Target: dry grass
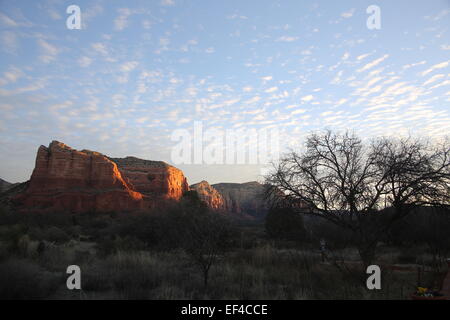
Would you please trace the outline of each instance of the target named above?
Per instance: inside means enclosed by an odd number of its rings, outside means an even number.
[[[365,277],[355,257],[355,251],[350,249],[333,252],[338,261],[345,260],[345,264],[322,263],[319,253],[311,250],[288,248],[277,248],[267,243],[255,248],[233,250],[219,260],[211,270],[210,283],[206,291],[203,287],[201,274],[182,251],[162,252],[140,251],[119,251],[104,257],[97,256],[92,243],[71,242],[63,245],[49,246],[40,257],[36,252],[36,243],[24,239],[22,259],[7,259],[0,263],[1,287],[0,298],[27,298],[40,299],[51,298],[74,299],[270,299],[406,299],[415,288],[417,276],[416,271],[402,271],[382,270],[382,291],[370,291],[365,288]],[[80,265],[82,272],[82,292],[72,292],[65,288],[65,268],[72,263]],[[384,248],[381,252],[379,259],[381,265],[398,263],[401,259],[398,250]]]

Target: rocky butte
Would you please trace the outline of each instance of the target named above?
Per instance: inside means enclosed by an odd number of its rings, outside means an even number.
[[[87,150],[78,151],[58,141],[52,141],[48,147],[42,146],[38,149],[35,166],[27,188],[15,197],[14,201],[20,210],[48,211],[91,212],[127,211],[143,210],[155,206],[158,201],[171,199],[178,200],[185,191],[189,189],[186,179],[181,171],[163,162],[144,160],[132,157],[122,159],[110,158],[100,153]]]
[[[264,218],[268,211],[268,207],[264,198],[265,186],[262,184],[255,181],[254,182],[240,183],[222,183],[210,185],[207,181],[203,181],[201,182],[190,186],[190,188],[196,190],[198,193],[200,198],[207,203],[210,207],[218,210],[225,211],[236,217],[255,219],[259,219]]]
[[[13,204],[19,211],[54,212],[71,212],[75,213],[88,212],[141,211],[163,205],[168,201],[178,201],[186,191],[192,189],[197,191],[201,199],[213,210],[238,218],[262,219],[268,211],[263,196],[265,186],[257,182],[240,183],[223,183],[211,185],[205,181],[189,186],[182,171],[164,162],[140,159],[135,157],[113,158],[94,151],[86,150],[78,151],[58,141],[52,141],[48,147],[40,146],[37,153],[35,167],[29,181],[14,185],[1,181],[2,191],[1,202]]]
[[[199,183],[191,185],[190,188],[194,190],[198,193],[200,199],[204,201],[210,208],[217,210],[221,210],[225,211],[226,209],[225,200],[221,194],[213,187],[206,181],[203,180]]]

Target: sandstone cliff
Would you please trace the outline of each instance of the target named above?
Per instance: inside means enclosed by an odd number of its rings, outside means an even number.
[[[145,195],[155,199],[157,198],[178,200],[182,197],[183,193],[189,190],[189,186],[185,177],[182,171],[161,161],[155,161],[145,160],[134,157],[128,157],[124,158],[108,158],[119,166],[118,167],[126,181],[133,189]]]
[[[224,197],[226,210],[236,215],[246,215],[258,219],[265,217],[268,210],[266,203],[264,200],[264,193],[265,189],[264,185],[257,182],[249,182],[245,183],[221,183],[211,185]]]
[[[206,181],[201,181],[201,182],[190,186],[191,189],[196,190],[201,200],[202,200],[207,204],[209,208],[216,210],[226,210],[225,201],[222,195],[213,187]]]
[[[96,211],[100,212],[111,211],[124,211],[135,210],[145,208],[142,194],[133,190],[124,180],[116,164],[100,153],[85,150],[77,151],[58,141],[53,141],[48,147],[42,146],[38,149],[35,166],[26,191],[18,195],[15,199],[22,210],[45,211],[62,211],[79,212]]]
[[[26,189],[15,196],[14,201],[23,210],[43,211],[98,212],[143,210],[156,206],[164,200],[178,200],[189,187],[182,171],[163,162],[139,159],[134,157],[118,158],[110,158],[100,153],[87,150],[78,151],[58,141],[53,141],[48,147],[42,146],[38,149],[35,167]]]
[[[190,186],[191,189],[196,190],[200,198],[207,203],[210,208],[217,210],[224,211],[235,217],[257,219],[264,218],[267,213],[268,208],[264,199],[265,186],[257,182],[239,183],[222,183],[210,185],[208,182],[204,181],[201,182]]]

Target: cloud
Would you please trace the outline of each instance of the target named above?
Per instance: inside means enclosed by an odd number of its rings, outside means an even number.
[[[341,17],[346,18],[351,18],[356,10],[353,8],[348,11],[342,13],[341,16]]]
[[[308,111],[304,109],[298,109],[293,111],[292,110],[291,115],[306,113],[304,112]]]
[[[371,55],[368,53],[369,54],[364,54],[357,57],[358,62],[359,61],[362,60],[367,57]]]
[[[19,25],[19,23],[18,23],[6,15],[0,12],[0,24],[1,24],[7,27],[18,27]]]
[[[47,11],[47,12],[51,19],[56,20],[60,20],[62,19],[62,15],[55,9],[53,8],[49,8]]]
[[[129,72],[133,70],[137,67],[138,63],[137,61],[129,61],[124,63],[120,66],[120,70],[123,72]]]
[[[272,87],[264,91],[267,93],[272,93],[277,91],[278,89],[278,87]]]
[[[308,102],[314,99],[313,95],[308,95],[301,98],[301,100],[305,102]]]
[[[132,11],[128,8],[121,8],[117,10],[119,12],[119,16],[114,20],[114,24],[115,30],[121,31],[127,27],[128,23],[128,18],[132,13]]]
[[[175,4],[174,0],[162,0],[161,3],[162,6],[174,6]]]
[[[422,76],[428,75],[427,74],[439,69],[445,68],[449,66],[450,60],[445,62],[444,62],[434,65],[428,69],[421,73]]]
[[[82,29],[87,29],[89,22],[97,16],[103,13],[103,8],[101,5],[97,4],[96,4],[92,6],[84,9],[82,9],[82,20],[81,18],[82,25]]]
[[[361,69],[357,70],[357,72],[362,72],[370,69],[376,66],[382,62],[390,56],[387,54],[382,57],[371,62],[362,67]]]
[[[249,18],[246,16],[241,15],[237,14],[232,14],[234,15],[230,15],[226,17],[227,19],[232,20],[237,19],[241,19],[245,20]]]
[[[252,104],[257,102],[262,99],[260,98],[262,97],[256,96],[254,96],[254,97],[246,101],[245,100],[245,104]]]
[[[91,46],[94,50],[95,51],[103,55],[108,55],[108,52],[106,47],[105,44],[98,42],[94,43]]]
[[[434,82],[440,79],[445,77],[445,75],[443,74],[438,74],[436,75],[435,75],[429,79],[424,83],[424,87],[425,86]]]
[[[7,84],[16,82],[19,78],[23,77],[23,72],[19,69],[15,67],[10,67],[9,70],[4,72],[2,78],[0,78],[0,86],[6,85]]]
[[[82,67],[87,67],[92,64],[92,59],[86,56],[81,57],[78,61],[78,64]]]
[[[59,53],[60,49],[43,39],[38,39],[37,41],[40,48],[43,53],[44,54],[39,57],[42,62],[47,63],[48,63],[54,60]]]
[[[18,47],[18,43],[16,34],[14,32],[10,31],[5,31],[1,33],[0,37],[0,41],[2,50],[8,53],[15,53]]]
[[[0,95],[3,96],[7,96],[16,95],[28,92],[36,91],[45,88],[45,81],[38,81],[36,82],[24,87],[18,88],[11,90],[7,90],[0,88]]]
[[[299,39],[297,38],[299,37],[287,36],[283,36],[279,37],[276,41],[281,42],[293,42]]]

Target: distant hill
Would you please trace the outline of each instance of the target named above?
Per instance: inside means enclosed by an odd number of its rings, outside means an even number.
[[[18,184],[16,183],[11,183],[0,178],[0,193],[4,192],[13,187]]]
[[[237,183],[221,183],[210,185],[205,181],[200,182],[189,187],[197,191],[201,199],[205,201],[211,208],[225,211],[235,216],[240,216],[252,219],[260,219],[264,218],[268,210],[264,197],[264,193],[265,189],[264,185],[257,182]]]

